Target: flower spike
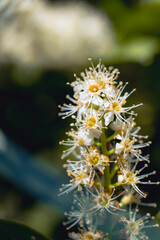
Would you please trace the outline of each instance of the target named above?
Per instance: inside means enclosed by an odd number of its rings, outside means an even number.
[[[69,218],[65,223],[69,229],[78,224],[80,229],[78,233],[72,232],[68,234],[71,240],[106,240],[106,234],[96,229],[103,224],[103,217],[105,216],[112,215],[112,228],[115,224],[115,218],[119,216],[124,225],[123,236],[128,240],[148,239],[143,229],[149,227],[156,227],[158,224],[147,224],[151,217],[148,213],[143,217],[137,218],[138,206],[133,213],[130,205],[129,220],[125,215],[126,210],[122,207],[132,204],[136,204],[140,206],[156,207],[156,203],[145,203],[142,198],[146,198],[148,193],[144,192],[138,185],[159,184],[159,182],[152,182],[146,179],[150,176],[156,174],[156,171],[145,173],[146,169],[149,168],[149,155],[143,155],[143,148],[148,147],[152,141],[146,141],[148,136],[139,135],[140,127],[136,126],[135,118],[137,114],[133,111],[143,103],[127,106],[128,98],[135,92],[135,88],[129,92],[125,92],[128,83],[118,82],[119,70],[112,67],[107,68],[100,62],[95,66],[90,58],[91,63],[91,67],[82,72],[80,77],[75,76],[75,81],[69,84],[73,89],[73,97],[66,95],[70,103],[59,106],[61,110],[59,115],[64,119],[70,116],[73,121],[70,125],[73,128],[67,133],[68,139],[59,143],[68,148],[63,151],[62,158],[70,157],[64,165],[68,176],[70,178],[70,182],[61,186],[60,195],[74,191],[76,208],[74,207],[65,215]],[[107,219],[104,223],[107,231],[107,224],[111,225]],[[94,219],[97,224],[92,224]],[[115,239],[119,239],[119,233]]]

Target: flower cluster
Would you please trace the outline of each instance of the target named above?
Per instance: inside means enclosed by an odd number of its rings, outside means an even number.
[[[84,189],[89,194],[90,204],[83,204],[87,201],[85,195],[82,200],[78,200],[79,211],[73,211],[68,214],[69,218],[68,224],[72,223],[68,228],[72,227],[79,222],[81,227],[79,233],[70,233],[71,239],[106,239],[105,235],[91,227],[91,223],[87,223],[86,218],[93,218],[94,214],[106,214],[104,213],[116,214],[125,211],[122,206],[130,204],[145,205],[142,200],[148,195],[141,187],[142,184],[159,184],[159,182],[151,182],[148,177],[155,174],[155,171],[146,173],[146,169],[149,163],[149,156],[143,156],[142,148],[149,146],[151,142],[146,140],[147,136],[139,135],[140,127],[136,127],[135,118],[137,114],[133,111],[142,104],[126,106],[128,97],[135,91],[135,89],[130,92],[125,92],[127,83],[118,82],[117,79],[119,74],[119,70],[111,67],[107,68],[102,64],[100,60],[97,66],[92,65],[85,73],[81,73],[81,79],[75,75],[76,80],[70,84],[73,88],[74,93],[73,97],[67,96],[70,103],[59,106],[62,111],[58,114],[64,118],[71,116],[75,123],[71,123],[72,129],[67,133],[68,139],[59,143],[68,147],[63,153],[62,158],[70,157],[71,152],[75,160],[68,159],[64,166],[70,179],[69,183],[62,186],[60,194],[67,193],[73,190],[83,193]],[[125,224],[125,235],[127,239],[140,239],[129,236],[146,236],[139,233],[144,226],[144,220],[137,221],[132,215],[130,209],[130,221],[125,218],[121,218]],[[156,206],[152,202],[149,206]]]
[[[0,62],[5,63],[13,63],[19,66],[32,68],[35,67],[41,68],[66,69],[82,66],[86,61],[88,55],[101,56],[107,53],[109,54],[112,48],[118,43],[111,23],[107,16],[103,12],[84,2],[80,1],[66,1],[62,3],[57,2],[52,4],[44,0],[2,0],[0,3],[0,54]]]

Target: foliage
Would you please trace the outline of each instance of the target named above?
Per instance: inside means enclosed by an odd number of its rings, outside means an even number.
[[[25,224],[19,223],[14,221],[1,219],[0,222],[0,238],[4,240],[39,240],[49,240],[49,238],[42,235],[36,231],[29,227],[24,225]]]

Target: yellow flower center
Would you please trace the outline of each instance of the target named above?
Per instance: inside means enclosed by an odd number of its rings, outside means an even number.
[[[139,232],[139,228],[137,223],[133,221],[131,221],[129,225],[130,230],[133,232],[137,235]]]
[[[119,103],[115,102],[113,102],[112,105],[113,110],[115,110],[119,111],[121,107],[121,105]]]
[[[101,89],[105,88],[106,84],[105,82],[101,80],[99,84]]]
[[[98,85],[94,84],[92,84],[91,86],[90,84],[89,91],[94,93],[99,91],[99,89]]]
[[[129,172],[127,172],[126,175],[127,180],[130,182],[135,182],[135,177],[133,173]]]
[[[96,119],[92,116],[86,120],[86,126],[91,128],[95,125],[96,121]]]
[[[89,234],[84,235],[86,236],[81,236],[81,240],[94,240],[94,239],[93,235]]]
[[[115,101],[116,102],[111,102],[109,106],[109,109],[112,110],[119,112],[121,109],[121,107],[127,102],[124,100],[121,102],[120,103]]]
[[[133,141],[129,139],[127,139],[124,141],[125,142],[121,144],[125,147],[123,147],[123,152],[125,150],[129,152],[131,150],[133,143]]]
[[[105,194],[103,193],[99,195],[98,199],[97,199],[99,204],[103,207],[105,207],[108,203],[108,196]]]
[[[88,159],[90,160],[88,160],[91,165],[96,165],[98,163],[99,159],[98,155],[93,157],[92,156]]]
[[[87,176],[84,172],[84,174],[81,172],[77,175],[76,180],[81,182],[80,183],[80,184],[84,184],[84,183],[83,179],[87,177]]]
[[[94,240],[93,236],[90,234],[85,234],[85,236],[81,236],[81,238],[80,236],[81,240]]]
[[[81,140],[79,140],[79,144],[82,145],[84,145],[84,142]]]

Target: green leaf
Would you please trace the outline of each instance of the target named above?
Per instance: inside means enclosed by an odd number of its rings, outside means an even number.
[[[46,237],[29,227],[24,225],[24,224],[14,221],[10,220],[1,219],[0,222],[0,239],[7,240],[52,240],[47,237]]]
[[[130,41],[124,44],[120,44],[114,49],[110,55],[109,54],[104,58],[102,59],[107,61],[107,60],[114,63],[127,62],[137,62],[141,64],[150,64],[150,63],[153,59],[154,55],[159,51],[158,43],[156,39],[152,38],[137,38],[137,39]]]

